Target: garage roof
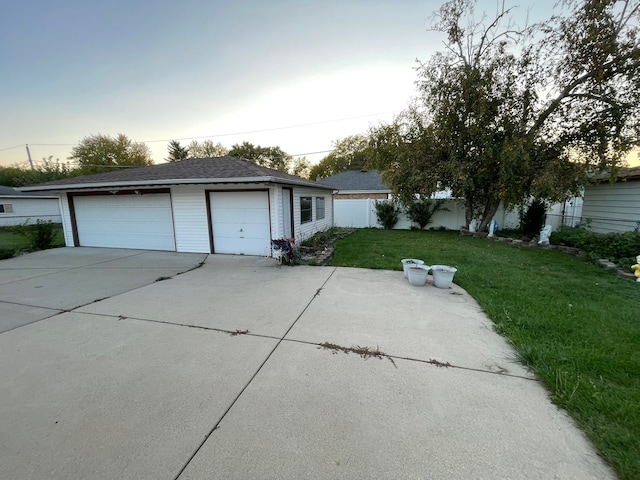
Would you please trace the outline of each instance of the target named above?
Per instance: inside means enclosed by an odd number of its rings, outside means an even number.
[[[125,187],[186,184],[260,183],[274,183],[305,186],[324,189],[333,190],[333,187],[258,165],[248,160],[227,156],[222,157],[185,159],[180,161],[135,168],[129,168],[98,174],[68,178],[26,187],[20,187],[21,191],[39,191],[50,190],[63,191],[107,187]]]

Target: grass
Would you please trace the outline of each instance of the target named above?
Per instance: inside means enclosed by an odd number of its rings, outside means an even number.
[[[591,440],[603,458],[613,467],[621,480],[640,479],[640,285],[624,279],[591,263],[560,252],[528,247],[519,247],[478,238],[460,236],[457,232],[394,231],[363,229],[336,243],[332,265],[382,269],[401,270],[400,258],[421,258],[428,264],[448,264],[458,268],[454,281],[470,293],[494,322],[496,330],[512,342],[521,361],[535,372],[547,388],[553,401],[568,412]]]
[[[0,230],[0,251],[11,251],[17,254],[24,250],[28,250],[30,247],[28,239],[21,235],[10,230],[10,228],[2,227]],[[60,225],[56,225],[56,235],[54,241],[54,246],[62,246],[65,244],[62,227]]]

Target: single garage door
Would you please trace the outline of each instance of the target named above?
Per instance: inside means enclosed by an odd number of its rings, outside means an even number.
[[[124,195],[75,196],[73,200],[77,230],[80,246],[144,249],[175,251],[175,240],[170,195],[162,193],[156,194]]]
[[[210,200],[214,249],[214,253],[220,253],[254,255],[268,255],[270,251],[270,221],[268,195],[267,191],[257,191],[253,192],[210,192]]]

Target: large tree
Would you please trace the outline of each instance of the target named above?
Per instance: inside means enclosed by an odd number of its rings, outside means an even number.
[[[69,159],[77,161],[79,169],[82,174],[92,174],[105,172],[123,168],[144,166],[153,164],[150,151],[146,144],[132,141],[123,133],[114,138],[107,135],[96,134],[86,137],[72,149]]]
[[[449,0],[435,15],[432,28],[446,35],[445,48],[419,67],[418,94],[417,101],[391,124],[378,126],[371,132],[376,164],[394,191],[406,199],[417,193],[427,194],[438,188],[450,187],[455,195],[464,199],[468,224],[473,217],[481,220],[481,229],[491,220],[501,202],[508,207],[524,202],[532,195],[556,201],[576,192],[587,173],[596,169],[615,168],[638,140],[640,111],[640,51],[638,44],[639,5],[633,0],[568,0],[560,3],[564,11],[543,24],[517,29],[510,20],[511,9],[503,7],[494,18],[477,17],[472,0]]]
[[[218,142],[214,144],[212,140],[207,139],[201,142],[194,140],[187,147],[189,158],[210,158],[224,156],[228,154],[228,149]]]
[[[181,145],[179,141],[175,140],[171,140],[168,145],[168,149],[169,155],[167,159],[168,162],[174,162],[179,161],[185,159],[189,157],[189,148]]]
[[[293,160],[292,156],[283,151],[280,147],[263,147],[246,141],[240,144],[233,144],[228,154],[231,156],[246,159],[259,165],[278,170],[282,172],[288,173]]]
[[[333,142],[333,150],[318,163],[311,168],[310,179],[324,178],[349,170],[358,170],[364,168],[367,163],[368,155],[367,151],[368,145],[367,137],[363,135],[352,135],[337,141]]]

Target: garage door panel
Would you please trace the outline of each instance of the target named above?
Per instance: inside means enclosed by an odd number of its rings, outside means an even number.
[[[79,242],[83,246],[126,248],[133,248],[175,251],[175,242],[170,194],[148,194],[146,195],[105,195],[78,197],[74,197],[74,209]]]
[[[268,198],[268,193],[263,191],[255,192],[214,192],[210,193],[213,236],[215,253],[225,253],[255,255],[267,255],[270,250],[270,220]]]

